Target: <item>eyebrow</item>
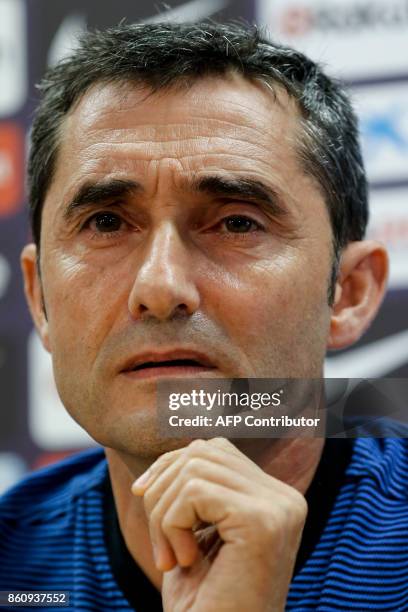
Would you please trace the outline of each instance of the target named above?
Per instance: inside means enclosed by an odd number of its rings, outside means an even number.
[[[200,193],[220,198],[233,198],[250,200],[263,205],[277,219],[290,216],[289,210],[275,189],[258,180],[249,177],[209,175],[187,182],[186,189],[194,193]],[[68,204],[63,215],[65,220],[69,220],[79,209],[93,205],[107,204],[113,200],[124,199],[144,191],[142,186],[139,182],[129,179],[112,179],[97,181],[87,181],[79,187]]]
[[[249,200],[262,204],[277,218],[281,218],[289,216],[289,210],[276,190],[261,181],[247,177],[226,177],[215,175],[202,177],[193,182],[192,187],[193,191],[201,193],[205,193],[215,197],[221,197],[242,199]]]
[[[124,180],[118,179],[107,180],[94,182],[87,181],[77,190],[64,211],[64,219],[68,221],[78,209],[94,204],[98,205],[109,202],[116,199],[124,199],[142,191],[142,186],[138,182],[128,179]]]

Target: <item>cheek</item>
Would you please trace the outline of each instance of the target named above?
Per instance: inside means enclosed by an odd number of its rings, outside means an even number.
[[[123,299],[124,291],[121,287],[121,276],[116,268],[114,275],[110,267],[91,267],[73,257],[64,256],[55,259],[53,265],[48,267],[44,276],[45,298],[49,322],[51,348],[55,358],[57,353],[63,354],[68,362],[96,351],[109,331],[118,312],[119,304]]]
[[[230,333],[235,334],[239,337],[247,337],[250,341],[255,337],[259,345],[259,340],[268,328],[279,327],[284,319],[286,325],[290,323],[292,316],[299,311],[300,306],[299,301],[301,297],[307,301],[306,290],[298,271],[296,262],[294,257],[278,257],[273,261],[259,261],[242,269],[236,274],[223,279],[223,283],[219,288],[217,302],[223,314],[224,323],[229,329]]]
[[[319,271],[306,266],[301,257],[293,256],[278,257],[269,262],[258,262],[233,276],[229,275],[215,289],[213,295],[213,315],[226,332],[233,345],[239,347],[258,372],[270,372],[272,363],[274,372],[279,363],[288,371],[293,371],[295,360],[299,365],[299,372],[305,371],[305,363],[314,355],[318,363],[324,353],[325,337],[329,322],[329,311],[327,303],[327,266],[322,265]]]

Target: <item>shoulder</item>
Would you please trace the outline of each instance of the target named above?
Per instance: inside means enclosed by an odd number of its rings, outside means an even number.
[[[6,521],[10,520],[14,522],[19,521],[36,522],[40,519],[48,520],[52,515],[60,514],[62,510],[72,504],[75,499],[86,494],[93,489],[99,488],[102,484],[107,472],[107,463],[102,447],[81,452],[51,466],[46,467],[30,474],[0,497],[0,520]]]
[[[349,476],[371,481],[373,487],[385,496],[403,502],[408,502],[408,439],[404,438],[360,438],[355,441],[353,456],[348,472]]]

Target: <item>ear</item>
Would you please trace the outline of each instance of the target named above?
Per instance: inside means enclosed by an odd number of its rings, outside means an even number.
[[[31,243],[24,247],[20,259],[24,282],[24,289],[26,298],[33,321],[42,341],[44,348],[51,353],[49,338],[49,334],[48,323],[45,312],[41,280],[37,264],[37,248],[35,244]]]
[[[385,293],[388,274],[388,256],[384,246],[376,241],[364,240],[349,243],[344,249],[341,256],[338,276],[335,288],[335,297],[330,322],[330,331],[327,349],[340,349],[349,346],[358,340],[371,323],[377,313]]]

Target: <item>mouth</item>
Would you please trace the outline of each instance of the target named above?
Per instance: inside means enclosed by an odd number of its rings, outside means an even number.
[[[159,355],[152,355],[142,361],[140,357],[122,372],[132,378],[140,379],[145,378],[170,377],[185,377],[198,375],[204,372],[208,372],[215,369],[215,366],[211,364],[207,358],[183,357],[176,357],[167,359]]]

